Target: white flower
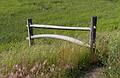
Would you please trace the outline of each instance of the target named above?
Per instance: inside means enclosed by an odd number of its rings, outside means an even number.
[[[111,69],[111,67],[108,67],[108,69]]]

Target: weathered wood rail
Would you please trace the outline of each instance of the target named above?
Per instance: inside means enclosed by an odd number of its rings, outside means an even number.
[[[90,47],[91,51],[94,52],[95,52],[96,42],[96,30],[97,20],[97,16],[93,16],[91,19],[91,26],[89,27],[70,27],[60,26],[46,25],[33,24],[32,21],[32,19],[28,19],[27,23],[28,31],[28,35],[27,39],[29,40],[29,46],[33,45],[33,43],[34,39],[39,38],[51,38],[60,39],[64,40],[69,41],[76,44],[88,47]],[[72,30],[85,31],[89,31],[89,43],[87,44],[77,39],[70,37],[62,35],[49,34],[45,34],[35,35],[33,33],[33,28],[49,29],[66,30]]]
[[[88,27],[70,27],[58,26],[47,25],[43,25],[33,24],[34,25],[30,25],[30,27],[37,28],[50,29],[65,30],[77,30],[88,31],[92,30]]]

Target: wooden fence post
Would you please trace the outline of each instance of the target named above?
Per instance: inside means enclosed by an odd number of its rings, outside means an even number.
[[[96,55],[95,51],[96,53],[96,34],[97,20],[97,16],[93,16],[91,19],[91,25],[90,38],[90,48],[92,56],[92,63],[95,64],[97,60]]]
[[[29,26],[32,25],[32,19],[29,19],[27,20],[28,32],[29,44],[30,47],[33,43],[33,39],[30,37],[33,36],[33,28]]]

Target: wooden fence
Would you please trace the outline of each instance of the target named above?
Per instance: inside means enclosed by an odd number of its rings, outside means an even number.
[[[69,27],[59,26],[45,25],[34,24],[32,23],[32,19],[28,19],[27,23],[28,31],[28,35],[27,39],[29,40],[29,46],[33,45],[34,39],[39,38],[51,38],[60,39],[72,42],[76,44],[88,47],[90,47],[92,52],[95,52],[96,42],[96,30],[97,20],[97,16],[93,16],[91,19],[91,23],[90,27]],[[87,44],[77,39],[70,37],[62,35],[49,34],[45,34],[35,35],[33,33],[33,28],[49,29],[64,30],[78,30],[85,31],[89,31],[89,35],[90,33],[89,38],[89,43]]]

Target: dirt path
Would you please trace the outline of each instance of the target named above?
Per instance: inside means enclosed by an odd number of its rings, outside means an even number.
[[[105,78],[103,74],[103,70],[102,72],[103,68],[101,67],[97,67],[93,68],[88,69],[88,71],[87,71],[83,74],[78,77],[79,78]]]

